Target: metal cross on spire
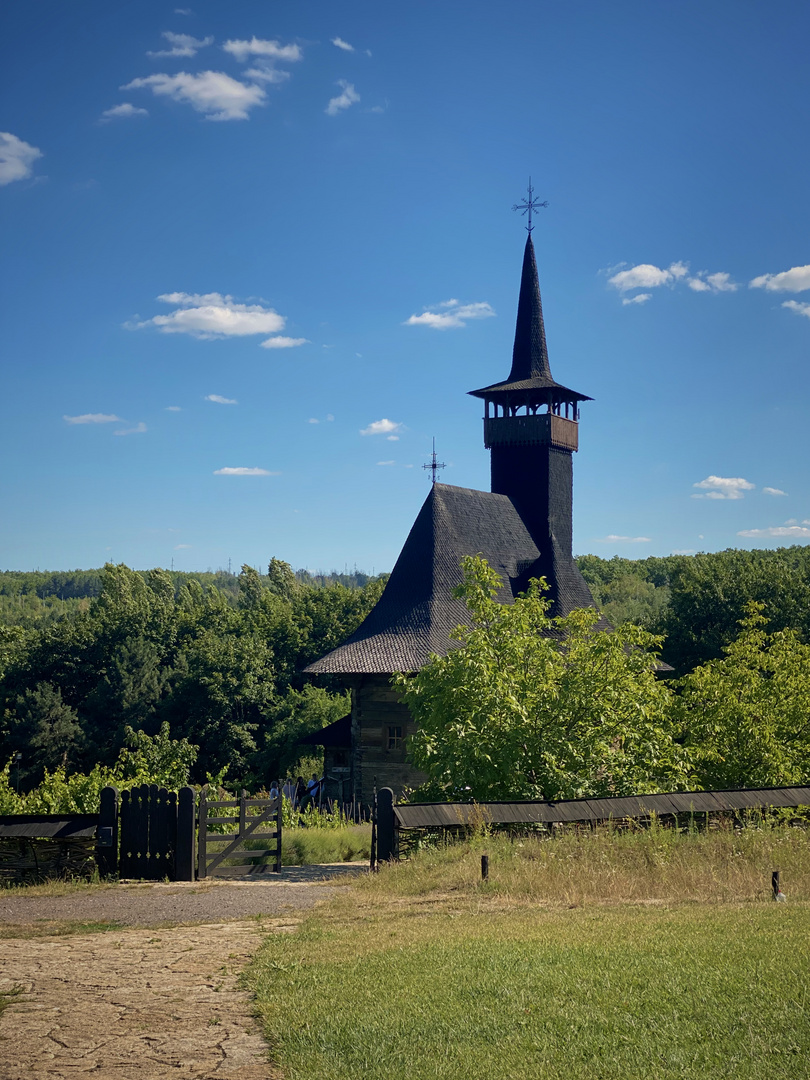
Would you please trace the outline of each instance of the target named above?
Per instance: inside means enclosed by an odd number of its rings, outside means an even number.
[[[429,464],[425,464],[421,467],[426,470],[431,470],[432,476],[432,483],[435,484],[437,480],[437,471],[446,467],[446,463],[438,462],[435,446],[435,436],[433,439],[433,447],[431,461]]]
[[[531,234],[533,228],[532,221],[532,213],[535,210],[549,206],[547,201],[540,201],[534,197],[534,191],[531,181],[531,177],[529,177],[528,194],[528,199],[524,198],[520,203],[513,205],[512,211],[520,211],[522,215],[528,214],[527,232]]]

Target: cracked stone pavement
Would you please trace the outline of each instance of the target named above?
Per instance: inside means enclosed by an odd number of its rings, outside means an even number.
[[[90,1075],[107,1080],[154,1080],[172,1077],[193,1080],[277,1080],[281,1075],[269,1062],[267,1047],[251,1014],[250,996],[238,987],[238,975],[260,945],[263,933],[295,929],[297,919],[280,917],[259,922],[238,921],[166,928],[127,928],[110,932],[62,937],[23,938],[0,941],[0,991],[19,985],[24,989],[0,1017],[0,1076],[5,1080],[53,1080]]]

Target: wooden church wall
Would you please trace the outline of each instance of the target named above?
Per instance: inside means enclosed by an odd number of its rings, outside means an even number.
[[[355,796],[367,805],[372,802],[374,787],[391,787],[398,798],[406,788],[412,788],[424,782],[426,776],[406,761],[406,739],[417,729],[407,707],[401,702],[387,675],[365,675],[358,678],[352,689],[352,771]]]

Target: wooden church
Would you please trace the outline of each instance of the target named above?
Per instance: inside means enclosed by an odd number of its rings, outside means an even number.
[[[592,399],[555,381],[549,363],[536,262],[530,227],[524,253],[511,371],[506,380],[469,392],[484,401],[484,442],[491,455],[491,492],[480,491],[434,482],[410,532],[379,601],[358,629],[339,647],[305,669],[307,673],[339,675],[351,689],[352,714],[306,740],[325,747],[327,777],[340,778],[343,797],[370,803],[374,787],[390,786],[396,794],[425,780],[423,775],[406,761],[406,739],[414,730],[414,721],[390,684],[393,672],[417,672],[433,653],[443,655],[456,645],[448,636],[456,626],[469,622],[466,606],[451,593],[461,581],[460,561],[464,555],[482,554],[503,580],[498,601],[510,604],[533,577],[546,577],[553,615],[564,615],[576,608],[597,606],[572,556],[572,455],[578,448],[579,402]]]

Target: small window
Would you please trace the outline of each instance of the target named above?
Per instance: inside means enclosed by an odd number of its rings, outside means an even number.
[[[387,748],[389,751],[394,750],[400,750],[403,746],[404,742],[403,735],[403,727],[400,725],[388,725],[388,735]]]

